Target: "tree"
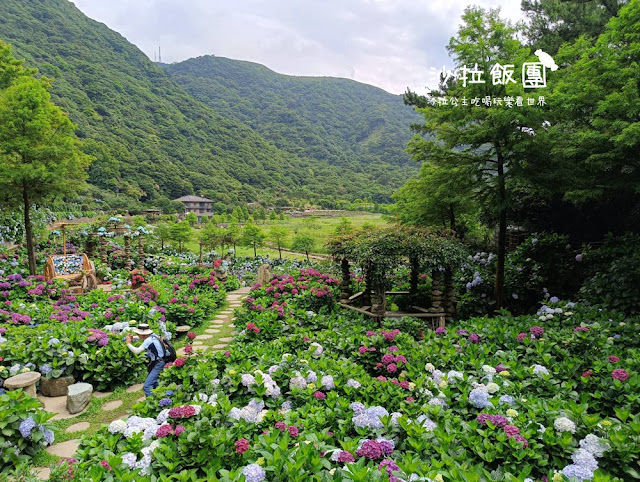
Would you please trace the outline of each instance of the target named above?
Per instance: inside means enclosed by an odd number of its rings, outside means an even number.
[[[513,73],[521,72],[523,63],[532,57],[531,52],[517,41],[515,29],[501,20],[496,10],[486,11],[476,7],[466,8],[457,36],[451,39],[447,48],[457,67],[462,70],[475,67],[485,75],[483,83],[468,83],[461,79],[450,82],[441,82],[440,89],[424,97],[411,92],[405,94],[405,103],[416,106],[426,119],[425,125],[417,127],[418,131],[433,137],[415,137],[408,146],[413,158],[443,168],[452,178],[451,182],[459,182],[465,185],[472,184],[474,198],[487,221],[498,226],[497,247],[498,252],[495,291],[496,310],[502,306],[503,298],[508,213],[513,200],[512,185],[524,186],[527,180],[524,171],[528,165],[535,169],[538,153],[549,149],[539,149],[540,136],[534,135],[545,120],[545,109],[524,106],[517,109],[502,101],[500,105],[483,104],[479,106],[467,105],[439,105],[436,99],[441,96],[463,98],[497,99],[526,97],[522,82],[509,82],[493,84],[490,73],[496,64],[513,66]],[[469,73],[466,80],[473,79]]]
[[[307,233],[300,233],[294,237],[292,244],[292,250],[305,253],[308,262],[309,260],[309,252],[313,251],[315,247],[316,242],[314,237]]]
[[[427,162],[422,165],[418,178],[410,180],[393,195],[396,202],[394,209],[400,223],[405,224],[420,225],[449,228],[459,233],[461,229],[460,215],[478,213],[472,198],[473,192],[473,184],[471,177],[460,171],[463,167],[449,165],[445,167],[432,163]]]
[[[334,234],[338,236],[345,235],[350,233],[353,232],[353,226],[350,220],[344,216],[339,219],[341,220],[340,221],[338,225],[337,225],[335,229]]]
[[[248,222],[245,226],[242,236],[242,244],[245,246],[252,246],[254,251],[254,257],[257,257],[257,247],[262,246],[265,238],[265,235],[259,227],[252,223]]]
[[[284,228],[280,226],[273,226],[269,233],[269,237],[272,242],[274,242],[279,252],[279,258],[282,259],[281,251],[285,241],[288,236],[288,231]]]
[[[220,245],[222,249],[221,250],[221,254],[225,250],[223,245],[225,241],[225,232],[222,228],[218,228],[215,224],[209,223],[205,227],[200,234],[200,241],[205,248],[213,250],[216,247]]]
[[[285,216],[284,212],[281,212],[279,216],[279,220],[282,221],[284,221],[286,219]]]
[[[583,35],[593,38],[597,37],[604,32],[606,23],[613,17],[617,16],[621,7],[626,4],[628,0],[522,0],[521,7],[526,14],[530,21],[526,30],[529,40],[535,49],[540,48],[553,55],[557,52],[563,43],[572,41]]]
[[[158,222],[155,227],[153,232],[156,237],[160,240],[161,244],[161,250],[164,250],[164,244],[166,241],[171,239],[171,234],[170,225],[165,222]]]
[[[271,210],[269,214],[269,220],[273,222],[274,220],[275,222],[278,218],[276,212],[273,210]]]
[[[234,252],[235,254],[236,250],[236,245],[241,242],[242,236],[242,229],[237,220],[232,217],[232,219],[228,226],[227,231],[227,235],[229,240],[229,244],[233,246]]]
[[[192,228],[193,227],[198,223],[198,218],[197,214],[193,212],[189,212],[186,216],[185,219],[189,224]]]
[[[80,151],[80,144],[74,133],[75,127],[63,111],[50,100],[50,80],[42,78],[34,78],[25,74],[7,54],[7,47],[0,43],[0,82],[7,86],[0,93],[0,189],[5,204],[15,207],[21,203],[23,210],[29,269],[32,275],[36,275],[36,263],[31,216],[31,209],[34,204],[45,202],[55,197],[73,193],[84,184],[91,158]]]
[[[623,199],[625,206],[620,210],[636,217],[640,200],[640,162],[637,157],[640,146],[640,91],[638,87],[638,66],[640,46],[638,23],[640,16],[640,2],[631,2],[619,10],[619,16],[612,19],[596,42],[583,38],[560,49],[557,60],[567,67],[560,71],[561,77],[551,97],[554,107],[550,120],[549,135],[552,156],[562,162],[563,172],[558,181],[566,199],[576,203],[596,202],[600,204]]]
[[[192,228],[186,220],[184,220],[177,223],[171,223],[170,228],[170,239],[178,243],[179,247],[179,251],[182,252],[183,248],[183,244],[191,239],[192,233]]]

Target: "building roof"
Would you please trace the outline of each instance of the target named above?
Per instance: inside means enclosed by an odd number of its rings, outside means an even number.
[[[186,195],[188,196],[183,196],[179,198],[173,200],[173,201],[188,202],[210,202],[212,203],[213,201],[209,199],[197,196],[191,195]]]

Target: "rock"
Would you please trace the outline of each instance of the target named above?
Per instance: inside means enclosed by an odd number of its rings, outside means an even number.
[[[262,286],[266,285],[270,282],[271,278],[270,267],[268,264],[263,264],[258,268],[257,282],[261,284]]]
[[[41,391],[42,395],[49,397],[54,397],[63,396],[67,394],[67,390],[68,386],[73,384],[74,380],[73,376],[66,376],[55,379],[51,379],[41,378]]]
[[[88,383],[76,383],[69,386],[68,389],[66,404],[67,409],[70,414],[74,414],[82,412],[87,407],[91,400],[93,389],[92,385]]]
[[[33,397],[36,397],[36,389],[35,384],[41,377],[41,373],[32,371],[30,372],[21,373],[5,380],[3,385],[6,390],[16,390],[22,388],[25,392]]]

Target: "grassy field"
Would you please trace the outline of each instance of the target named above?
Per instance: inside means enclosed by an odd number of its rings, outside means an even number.
[[[276,225],[283,227],[289,232],[284,248],[290,248],[293,238],[299,233],[303,232],[311,234],[316,240],[314,254],[327,254],[326,242],[334,233],[342,218],[290,218],[283,221],[262,221],[257,225],[267,234],[272,227]],[[388,223],[380,214],[366,214],[347,218],[354,229],[360,229],[366,225],[381,226]],[[273,257],[278,257],[278,250],[267,247],[257,249],[258,255]],[[237,256],[241,257],[248,256],[253,256],[253,249],[249,247],[243,247],[237,246]],[[186,249],[198,254],[199,248],[195,240],[186,244]],[[283,252],[281,257],[289,259],[301,259],[305,257],[296,254]],[[193,239],[197,239],[197,230],[194,234]],[[267,237],[267,244],[272,244]]]

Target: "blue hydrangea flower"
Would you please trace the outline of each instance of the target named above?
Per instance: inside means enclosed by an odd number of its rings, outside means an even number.
[[[172,396],[174,393],[174,391],[172,390],[167,390],[166,393],[167,396]]]
[[[594,474],[587,468],[576,464],[572,464],[567,466],[562,470],[562,474],[567,477],[577,477],[580,481],[592,479]]]
[[[57,338],[53,337],[49,339],[48,344],[49,346],[53,346],[59,344],[60,342],[61,341]]]
[[[48,445],[49,445],[53,444],[54,440],[54,433],[52,430],[45,428],[40,425],[38,427],[43,434],[43,436],[47,444]]]
[[[24,420],[20,423],[19,430],[23,438],[29,438],[31,435],[32,430],[35,428],[36,424],[34,419],[30,416],[28,418]]]
[[[512,396],[508,395],[504,395],[500,397],[499,402],[501,404],[506,404],[513,405],[515,402],[514,398]]]
[[[477,408],[483,409],[489,407],[493,407],[493,404],[489,400],[489,393],[479,388],[475,388],[470,392],[469,397],[469,401]]]
[[[40,373],[45,376],[52,371],[52,366],[49,364],[43,364],[39,369]]]
[[[265,479],[266,475],[266,471],[258,464],[250,464],[243,468],[242,473],[244,475],[247,482],[261,482]]]
[[[159,402],[159,406],[161,407],[165,407],[168,406],[172,404],[172,400],[170,398],[164,397],[166,398],[162,398]]]

